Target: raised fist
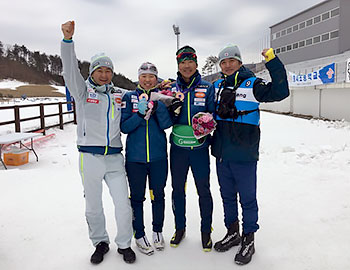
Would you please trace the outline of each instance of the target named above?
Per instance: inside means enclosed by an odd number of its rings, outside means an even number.
[[[62,24],[61,28],[64,36],[64,39],[72,39],[74,33],[75,23],[74,21],[69,21],[67,22],[63,24]]]

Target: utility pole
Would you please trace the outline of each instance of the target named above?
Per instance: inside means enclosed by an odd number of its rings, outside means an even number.
[[[177,39],[177,51],[179,48],[179,40],[180,30],[179,26],[178,26],[174,24],[173,26],[174,34],[176,35]]]

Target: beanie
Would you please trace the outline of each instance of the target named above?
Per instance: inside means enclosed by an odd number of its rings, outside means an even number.
[[[232,44],[228,45],[220,51],[218,56],[219,60],[219,65],[224,59],[233,58],[241,62],[242,64],[242,60],[240,51],[237,45],[230,45]]]
[[[113,73],[113,64],[111,59],[103,53],[102,53],[94,55],[91,59],[91,62],[89,68],[89,72],[90,76],[94,71],[100,67],[106,67],[112,70]]]
[[[138,76],[142,75],[143,74],[152,74],[156,76],[157,77],[158,77],[158,73],[157,69],[155,65],[149,62],[146,62],[144,63],[139,67],[138,72]]]
[[[177,62],[178,64],[186,60],[191,60],[198,64],[197,62],[197,58],[196,51],[191,47],[187,45],[179,49],[176,53],[177,58]]]

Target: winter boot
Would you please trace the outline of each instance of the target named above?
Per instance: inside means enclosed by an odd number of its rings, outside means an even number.
[[[170,242],[170,246],[175,247],[177,247],[180,243],[185,237],[185,229],[181,229],[183,230],[176,230]]]
[[[102,262],[105,254],[109,251],[109,245],[105,242],[100,242],[96,247],[96,249],[94,253],[92,255],[90,259],[90,262],[93,264],[98,264]]]
[[[145,254],[150,256],[150,255],[154,254],[154,250],[150,243],[149,242],[146,236],[144,236],[136,240],[136,244],[140,251]]]
[[[227,233],[224,238],[220,241],[216,242],[214,246],[214,249],[219,252],[224,252],[230,249],[231,247],[239,245],[241,238],[239,232],[239,222],[237,221],[233,223],[232,223],[228,229]]]
[[[203,251],[208,252],[210,252],[212,248],[212,244],[211,233],[203,232],[202,231],[201,236]]]
[[[156,249],[156,250],[160,251],[164,250],[165,244],[164,245],[164,240],[163,236],[161,232],[153,232],[153,242]]]
[[[134,263],[136,259],[136,255],[133,250],[129,247],[130,248],[122,249],[118,248],[118,250],[117,250],[119,254],[123,255],[123,260],[127,263]]]
[[[242,236],[241,242],[237,253],[235,257],[235,263],[241,265],[242,265],[246,264],[250,262],[254,253],[255,253],[254,240],[254,233],[250,233],[246,235],[244,233]]]

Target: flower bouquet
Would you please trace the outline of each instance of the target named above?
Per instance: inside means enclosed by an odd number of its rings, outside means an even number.
[[[196,139],[200,139],[209,134],[216,128],[216,122],[213,118],[212,114],[209,113],[199,112],[192,117],[192,126],[194,135]]]

